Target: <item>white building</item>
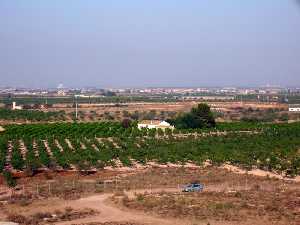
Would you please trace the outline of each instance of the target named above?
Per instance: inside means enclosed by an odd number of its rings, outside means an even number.
[[[21,106],[17,106],[16,102],[13,102],[12,105],[12,110],[20,110],[24,108]]]
[[[1,125],[0,128],[0,133],[5,131],[5,130]]]
[[[146,120],[144,121],[143,121],[139,123],[138,124],[138,128],[140,129],[144,128],[153,129],[159,129],[159,128],[163,130],[168,128],[170,129],[174,129],[175,127],[170,124],[169,123],[165,121],[151,120]]]
[[[66,94],[65,90],[60,89],[60,90],[57,91],[57,95],[60,96],[66,96]]]
[[[289,108],[289,112],[300,112],[300,105],[290,105]]]

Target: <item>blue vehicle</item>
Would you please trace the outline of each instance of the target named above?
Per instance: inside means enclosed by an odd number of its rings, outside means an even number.
[[[199,183],[193,183],[191,184],[190,184],[184,187],[182,191],[185,192],[202,192],[204,188],[204,185]]]

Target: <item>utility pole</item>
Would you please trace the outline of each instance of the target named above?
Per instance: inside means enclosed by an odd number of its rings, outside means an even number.
[[[76,119],[77,121],[78,119],[78,98],[77,100],[78,96],[79,95],[75,95],[75,111],[76,117],[75,115]]]

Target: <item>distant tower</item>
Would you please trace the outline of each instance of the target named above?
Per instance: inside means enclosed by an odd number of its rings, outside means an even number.
[[[57,87],[57,89],[63,89],[64,87],[64,86],[61,82]]]
[[[57,89],[57,95],[60,96],[65,96],[66,94],[65,89],[64,91],[64,86],[61,82],[57,87],[58,91]]]

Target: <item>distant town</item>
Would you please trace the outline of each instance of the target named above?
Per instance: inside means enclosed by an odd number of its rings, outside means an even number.
[[[258,87],[160,87],[138,88],[98,88],[94,87],[78,88],[69,88],[61,84],[54,88],[29,88],[7,87],[0,87],[0,98],[11,97],[70,97],[74,96],[84,98],[111,97],[116,96],[123,97],[121,96],[128,97],[163,97],[167,99],[178,99],[193,100],[197,99],[210,100],[210,99],[217,100],[233,100],[239,96],[243,95],[245,96],[249,95],[256,96],[257,100],[266,101],[288,101],[288,99],[279,99],[280,96],[287,96],[291,95],[295,96],[300,95],[300,87],[295,87],[291,88],[269,85]]]

